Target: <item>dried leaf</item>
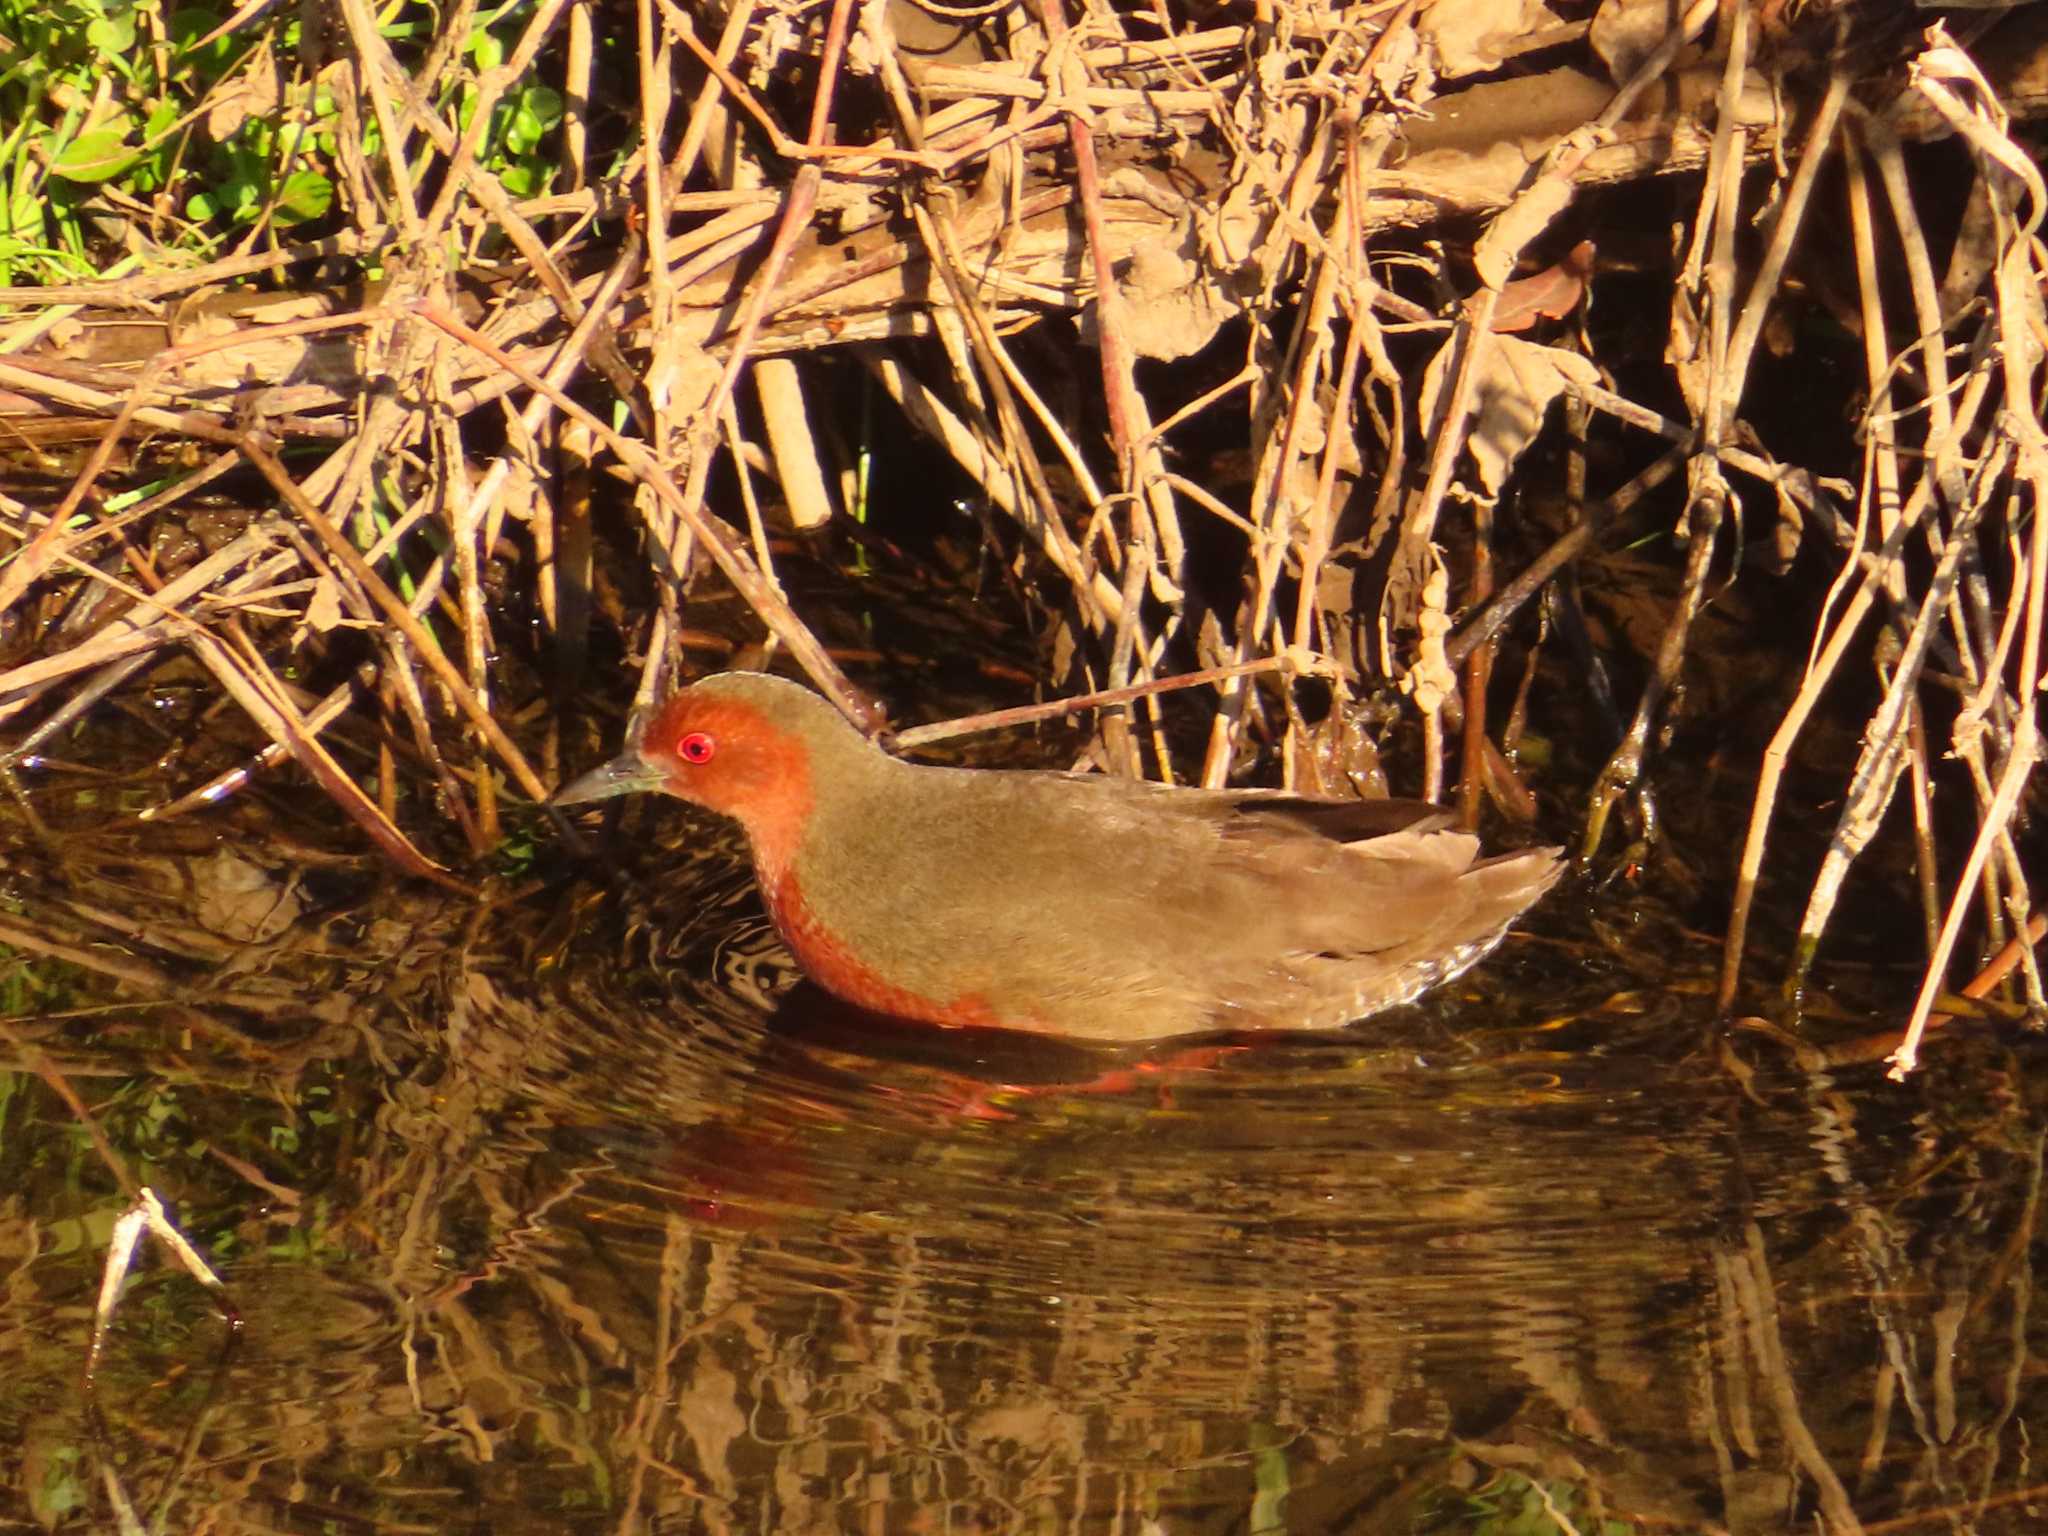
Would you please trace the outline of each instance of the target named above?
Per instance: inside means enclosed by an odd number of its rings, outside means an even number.
[[[1519,253],[1557,218],[1571,202],[1575,189],[1569,177],[1549,172],[1517,196],[1514,202],[1493,220],[1474,247],[1474,264],[1482,284],[1498,289],[1506,286]]]
[[[1513,336],[1494,336],[1489,345],[1473,390],[1473,420],[1467,446],[1486,494],[1497,494],[1513,467],[1537,436],[1551,403],[1572,384],[1598,385],[1599,371],[1588,358],[1562,348],[1539,345]],[[1444,379],[1450,348],[1443,348],[1431,361],[1423,380],[1419,407],[1423,421],[1430,419]]]
[[[1437,0],[1416,21],[1416,32],[1424,44],[1434,50],[1437,76],[1446,80],[1500,69],[1510,46],[1529,33],[1557,26],[1560,17],[1537,0]]]
[[[1684,9],[1684,0],[1605,0],[1590,25],[1589,43],[1607,67],[1611,79],[1618,84],[1626,82],[1678,25]]]
[[[322,575],[316,583],[304,615],[304,625],[316,633],[324,634],[341,622],[342,614],[338,586],[332,575]]]
[[[1763,564],[1771,574],[1782,575],[1790,569],[1799,551],[1804,524],[1800,508],[1781,483],[1773,481],[1772,486],[1776,500],[1776,518]]]
[[[2048,210],[2048,189],[2030,157],[2009,136],[2010,117],[1994,89],[1939,22],[1927,30],[1928,49],[1913,60],[1908,69],[1908,82],[1973,148],[2005,170],[2026,189],[2032,207],[2025,226],[2030,235]]]
[[[1370,78],[1387,101],[1399,101],[1410,106],[1420,106],[1433,95],[1434,77],[1432,72],[1420,67],[1421,45],[1413,27],[1402,27],[1392,38],[1382,37],[1372,48]]]
[[[1695,419],[1704,414],[1708,380],[1711,369],[1703,322],[1689,294],[1682,285],[1674,285],[1671,297],[1671,323],[1665,344],[1664,359],[1674,371],[1681,395]]]
[[[1564,258],[1544,271],[1509,282],[1500,292],[1491,326],[1498,334],[1525,331],[1539,319],[1560,319],[1577,309],[1594,268],[1596,246],[1591,240],[1578,243]]]
[[[238,942],[253,943],[273,938],[296,921],[305,908],[295,886],[278,884],[265,870],[224,848],[213,856],[192,866],[196,919],[205,929]]]
[[[1118,286],[1126,302],[1124,321],[1128,339],[1139,356],[1170,362],[1196,353],[1206,347],[1239,307],[1214,278],[1159,239],[1144,239],[1135,244]]]
[[[250,116],[264,117],[275,111],[280,101],[279,81],[274,57],[267,46],[257,50],[239,76],[215,93],[206,121],[207,132],[216,144],[224,144],[234,137]]]

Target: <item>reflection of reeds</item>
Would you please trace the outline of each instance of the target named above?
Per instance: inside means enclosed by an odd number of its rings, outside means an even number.
[[[783,584],[760,487],[776,481],[799,528],[870,510],[811,361],[835,349],[979,491],[989,552],[1048,619],[1061,693],[1114,698],[1098,717],[1100,755],[1113,766],[1171,776],[1163,685],[1195,674],[1213,704],[1191,773],[1215,785],[1257,749],[1310,789],[1370,776],[1352,717],[1362,695],[1405,696],[1424,743],[1409,782],[1527,810],[1532,798],[1491,736],[1494,646],[1550,574],[1651,523],[1650,491],[1685,469],[1685,569],[1636,706],[1592,787],[1581,845],[1591,858],[1624,798],[1655,823],[1643,776],[1723,554],[1744,528],[1811,529],[1838,573],[1800,685],[1766,751],[1725,938],[1720,1002],[1731,1009],[1788,755],[1868,638],[1883,687],[1800,928],[1796,986],[1898,784],[1908,782],[1929,955],[1916,1034],[1972,910],[1990,950],[2025,928],[2031,896],[2011,831],[2034,761],[2043,600],[2036,255],[2043,189],[1991,86],[1943,33],[1912,44],[1791,29],[1775,8],[1697,2],[1643,52],[1578,34],[1470,42],[1430,6],[1281,9],[1252,27],[1052,4],[953,18],[942,46],[914,37],[922,11],[835,2],[792,37],[764,12],[641,4],[629,66],[605,78],[583,6],[540,5],[480,75],[453,35],[404,53],[350,0],[331,88],[379,142],[343,135],[332,171],[345,229],[185,267],[2,295],[6,431],[42,464],[78,444],[48,505],[0,504],[0,616],[18,648],[0,677],[11,764],[42,753],[87,707],[182,652],[401,869],[464,889],[399,791],[423,780],[473,856],[502,844],[501,785],[538,800],[561,769],[560,720],[513,730],[514,697],[573,698],[599,621],[644,658],[636,702],[654,699],[691,646],[732,647],[684,620],[703,561],[820,685],[850,707],[854,692]],[[1699,198],[1666,297],[1682,417],[1619,394],[1582,343],[1529,340],[1531,326],[1568,322],[1598,278],[1599,224],[1551,266],[1524,256],[1568,239],[1567,211],[1593,189],[1694,172]],[[1855,489],[1765,452],[1742,415],[1759,343],[1784,311],[1784,278],[1821,219],[1847,227],[1854,296],[1840,314],[1863,338],[1862,478]],[[484,124],[541,64],[567,87],[560,188],[517,201],[485,163]],[[1491,507],[1563,395],[1577,414],[1571,529],[1519,570],[1517,520]],[[1968,146],[1975,181],[1943,276],[1902,144],[1947,133]],[[1583,484],[1589,418],[1676,444],[1602,501]],[[531,596],[550,646],[545,690],[507,675],[508,593]],[[174,520],[228,489],[271,510],[169,556]],[[249,288],[317,259],[380,269],[364,291],[277,295]],[[1935,843],[1943,755],[1959,761],[1979,832],[1944,861]],[[172,479],[116,513],[102,499],[137,442]],[[1194,461],[1199,435],[1242,433],[1246,476],[1226,485]],[[1019,334],[1064,316],[1093,343],[1080,364]],[[637,525],[620,539],[593,465],[622,473]],[[1474,219],[1476,284],[1413,229],[1453,240]],[[1331,719],[1310,719],[1290,683],[1316,675],[1334,687]],[[1763,200],[1751,172],[1797,144],[1796,165]],[[1762,250],[1747,271],[1737,234],[1763,209]],[[240,782],[228,777],[160,809],[175,816]],[[2031,946],[2020,948],[2026,1001],[2044,1007]],[[1902,62],[1912,84],[1889,103],[1876,93]],[[2023,60],[1994,27],[1979,56]],[[708,504],[736,478],[734,516]]]

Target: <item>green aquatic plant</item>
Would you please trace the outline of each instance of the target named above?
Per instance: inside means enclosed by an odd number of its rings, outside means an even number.
[[[338,209],[345,148],[371,162],[382,153],[381,129],[373,114],[347,119],[292,7],[244,17],[230,7],[168,6],[161,0],[0,0],[0,258],[0,284],[65,282],[95,275],[123,250],[188,250],[203,256],[223,239],[320,223]],[[565,115],[562,93],[536,81],[513,81],[494,100],[476,161],[515,198],[547,191],[557,166],[547,144]],[[446,85],[435,105],[467,128],[481,99],[476,78],[505,62],[508,30],[530,6],[518,3],[488,10],[476,20],[463,48],[468,67]],[[387,11],[378,30],[404,63],[425,49],[433,32],[423,7],[399,6]]]
[[[1518,1472],[1503,1471],[1478,1488],[1465,1491],[1443,1490],[1416,1528],[1433,1536],[1570,1536],[1634,1536],[1636,1527],[1622,1520],[1596,1517],[1583,1490],[1562,1481],[1537,1482]]]

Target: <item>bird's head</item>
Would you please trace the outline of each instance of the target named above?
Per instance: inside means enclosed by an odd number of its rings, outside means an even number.
[[[564,786],[551,800],[557,806],[584,804],[636,792],[652,791],[676,796],[740,821],[754,841],[758,857],[792,849],[815,804],[815,790],[821,775],[881,754],[826,699],[794,683],[760,673],[725,673],[712,675],[672,695],[649,720],[635,745],[609,762]]]

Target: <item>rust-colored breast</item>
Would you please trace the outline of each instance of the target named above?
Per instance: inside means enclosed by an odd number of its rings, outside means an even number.
[[[862,961],[817,918],[804,897],[793,870],[770,886],[764,882],[763,895],[776,927],[809,978],[839,998],[871,1011],[945,1027],[1001,1027],[1030,1030],[1032,1023],[999,1018],[983,997],[972,995],[941,1001],[919,995],[887,981]]]

